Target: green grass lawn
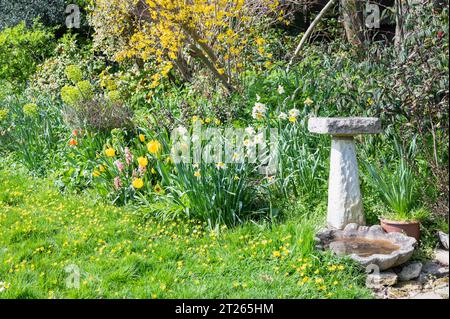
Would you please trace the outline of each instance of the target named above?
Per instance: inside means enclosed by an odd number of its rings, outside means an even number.
[[[364,273],[353,264],[313,250],[312,237],[316,223],[293,210],[287,219],[276,223],[251,223],[232,229],[223,228],[212,231],[206,225],[179,219],[162,221],[138,208],[118,208],[96,201],[88,195],[64,195],[59,193],[49,180],[34,179],[21,172],[11,173],[12,169],[0,170],[0,283],[0,298],[369,298],[371,294],[364,286]],[[67,278],[72,279],[74,272],[65,272],[67,266],[80,272],[79,288],[67,286]]]

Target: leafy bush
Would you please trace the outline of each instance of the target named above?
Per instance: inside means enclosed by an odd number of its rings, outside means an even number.
[[[37,66],[36,71],[30,78],[29,84],[26,89],[27,95],[31,98],[35,98],[43,94],[54,100],[59,99],[61,89],[70,82],[67,78],[66,72],[66,68],[71,65],[75,65],[80,69],[85,77],[91,79],[98,76],[105,66],[105,61],[100,57],[94,55],[90,43],[86,43],[75,34],[67,33],[59,39],[52,53],[52,57],[47,59]]]
[[[6,0],[0,0],[0,30],[17,25],[22,21],[26,21],[26,25],[31,25],[36,18],[40,18],[45,25],[52,26],[62,24],[65,19],[65,13],[64,15],[66,0],[16,0],[12,1]]]
[[[74,128],[81,128],[89,130],[94,130],[102,132],[108,132],[116,128],[129,128],[132,124],[130,120],[132,116],[129,109],[120,98],[120,94],[116,95],[110,94],[106,96],[103,92],[99,91],[95,92],[95,87],[87,80],[82,80],[83,75],[81,70],[78,66],[70,65],[66,69],[66,77],[74,84],[64,86],[61,90],[61,98],[65,104],[64,115],[67,123]]]
[[[37,65],[50,55],[54,47],[53,40],[54,36],[51,30],[43,27],[41,23],[35,22],[31,28],[27,29],[25,23],[21,23],[14,27],[6,28],[0,32],[0,59],[2,63],[0,66],[0,80],[6,80],[18,86],[18,89],[23,88],[28,78],[35,70]]]

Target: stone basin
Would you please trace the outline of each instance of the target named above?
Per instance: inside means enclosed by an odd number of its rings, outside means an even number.
[[[380,270],[384,270],[401,265],[410,259],[418,242],[413,237],[409,237],[401,233],[387,233],[378,225],[369,227],[351,223],[346,226],[343,230],[331,229],[326,229],[322,230],[316,234],[316,248],[323,250],[330,250],[338,256],[348,256],[365,267],[372,265],[377,265]]]

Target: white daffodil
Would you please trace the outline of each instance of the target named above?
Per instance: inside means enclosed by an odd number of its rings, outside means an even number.
[[[285,120],[289,117],[288,116],[286,113],[282,112],[281,111],[278,117],[280,120]]]
[[[298,109],[293,108],[293,110],[292,108],[289,112],[289,116],[291,117],[294,117],[295,118],[299,116],[300,112]]]
[[[267,110],[266,106],[263,103],[257,102],[256,101],[255,105],[252,110],[252,117],[255,119],[260,120],[264,117]]]

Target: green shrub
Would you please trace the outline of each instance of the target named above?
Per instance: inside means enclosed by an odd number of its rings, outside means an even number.
[[[52,31],[44,27],[41,23],[35,22],[29,30],[23,22],[14,27],[6,28],[0,32],[0,61],[2,61],[0,68],[0,80],[5,80],[19,86],[17,89],[23,88],[28,78],[36,69],[37,65],[50,55],[54,47],[53,40],[54,36]]]

